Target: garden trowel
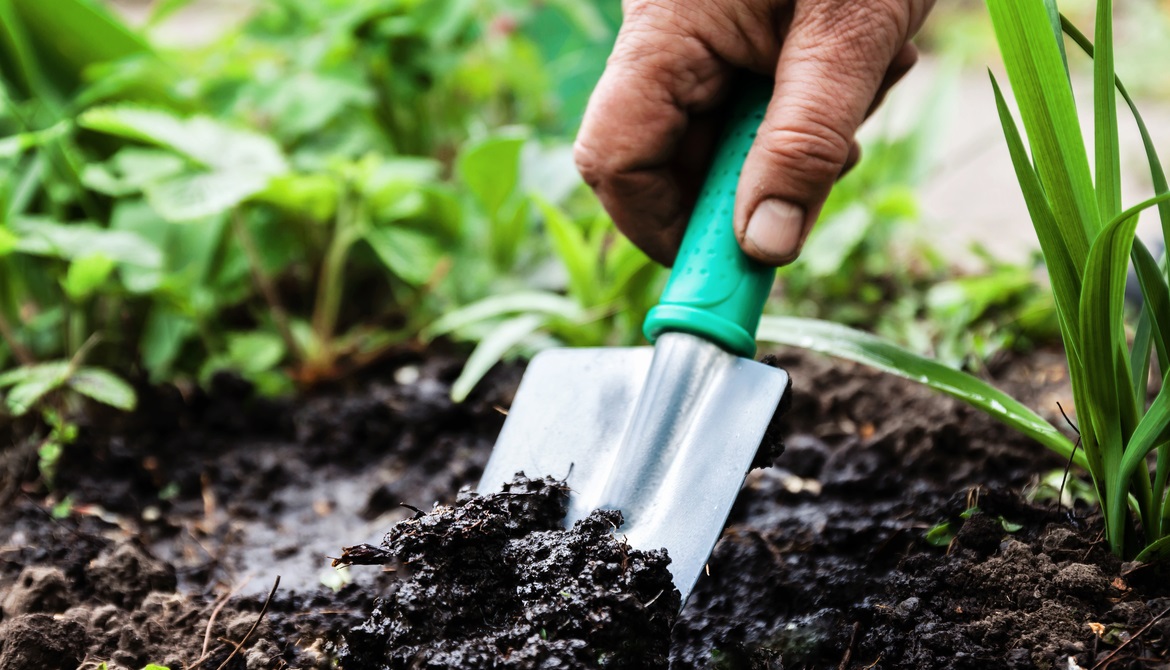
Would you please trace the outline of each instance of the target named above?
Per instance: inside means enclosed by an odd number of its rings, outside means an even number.
[[[713,548],[769,424],[790,383],[785,371],[751,360],[759,320],[775,271],[744,256],[733,234],[732,217],[739,174],[771,93],[771,86],[753,82],[742,91],[700,195],[669,280],[658,304],[648,313],[643,330],[654,347],[549,349],[537,355],[527,368],[478,488],[481,493],[496,491],[516,473],[566,478],[571,491],[566,527],[597,509],[619,509],[626,521],[618,531],[637,550],[667,549],[673,580],[685,603]]]

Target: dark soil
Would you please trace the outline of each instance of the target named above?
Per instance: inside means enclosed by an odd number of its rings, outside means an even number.
[[[346,667],[552,667],[897,668],[1161,668],[1170,658],[1170,582],[1154,568],[1119,563],[1098,542],[1099,524],[1086,509],[1025,502],[1019,494],[1065,463],[971,409],[905,381],[799,354],[781,355],[795,382],[795,402],[782,427],[788,448],[772,468],[752,472],[703,577],[671,630],[671,594],[663,592],[661,555],[630,552],[607,532],[614,519],[598,514],[569,532],[551,524],[555,486],[524,485],[524,503],[505,514],[486,496],[421,517],[408,508],[455,502],[455,492],[478,479],[519,377],[518,368],[501,369],[470,403],[454,407],[446,397],[458,360],[407,353],[378,378],[281,403],[254,397],[247,385],[224,376],[207,392],[170,389],[143,394],[143,408],[129,420],[96,413],[82,421],[80,440],[67,449],[51,496],[37,478],[35,423],[0,424],[0,668],[140,668],[148,662],[187,668],[225,668],[334,667],[348,638]],[[1068,395],[1057,356],[1042,353],[992,371],[997,383],[1052,418]],[[394,560],[395,570],[329,567],[343,545],[364,542]],[[959,530],[948,548],[925,541],[928,528],[949,518]],[[277,574],[282,584],[260,616]]]
[[[345,635],[348,643],[341,653],[342,668],[644,668],[666,666],[670,631],[681,601],[671,581],[665,551],[635,551],[613,536],[622,521],[620,511],[596,511],[566,531],[560,527],[567,510],[569,488],[553,479],[531,480],[519,475],[499,493],[480,496],[467,492],[455,507],[442,507],[395,526],[379,547],[350,547],[338,562],[395,563],[410,575],[376,605],[370,619]]]

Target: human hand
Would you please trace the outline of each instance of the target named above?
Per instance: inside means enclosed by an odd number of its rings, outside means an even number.
[[[578,167],[622,232],[654,259],[669,266],[674,260],[717,139],[719,106],[730,94],[737,69],[775,77],[774,94],[740,177],[734,216],[735,235],[746,254],[772,266],[795,260],[836,179],[860,157],[854,133],[887,92],[914,64],[918,53],[910,42],[934,0],[623,0],[624,21],[608,65],[591,98],[574,150]]]

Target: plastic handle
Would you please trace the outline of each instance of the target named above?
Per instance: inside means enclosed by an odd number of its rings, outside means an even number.
[[[772,81],[754,78],[741,84],[729,124],[725,131],[690,220],[672,272],[658,304],[647,315],[643,329],[645,335],[652,343],[664,332],[685,332],[702,337],[739,356],[752,357],[756,351],[755,335],[763,308],[775,278],[775,269],[756,262],[742,252],[734,235],[733,218],[737,186],[743,163],[753,142],[772,93]]]

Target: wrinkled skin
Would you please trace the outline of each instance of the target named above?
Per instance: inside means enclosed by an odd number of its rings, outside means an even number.
[[[860,157],[853,135],[884,95],[913,65],[918,54],[911,42],[934,0],[623,0],[624,22],[605,72],[591,98],[575,148],[577,165],[621,230],[656,261],[672,264],[716,140],[721,107],[743,70],[775,78],[774,94],[739,181],[734,220],[737,239],[747,254],[769,265],[782,265],[795,260],[835,181]]]

